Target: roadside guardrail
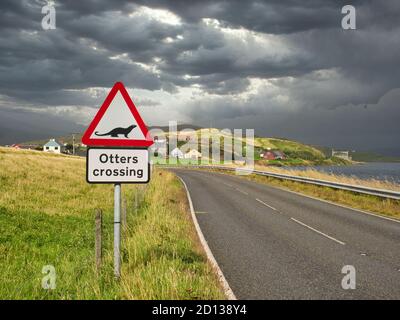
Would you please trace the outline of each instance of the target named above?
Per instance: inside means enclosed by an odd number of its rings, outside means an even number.
[[[223,166],[199,165],[178,165],[174,166],[168,165],[157,165],[157,167],[166,168],[181,168],[198,169],[212,169],[232,171],[238,171],[249,172],[253,174],[287,180],[328,187],[336,189],[345,190],[362,194],[370,195],[397,200],[400,200],[400,192],[394,191],[393,190],[379,189],[357,185],[353,185],[322,180],[317,179],[284,174],[275,173],[266,171],[254,170],[243,168],[239,168]]]

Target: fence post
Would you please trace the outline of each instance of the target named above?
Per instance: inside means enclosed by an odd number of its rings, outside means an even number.
[[[102,210],[100,209],[96,209],[95,220],[95,257],[96,267],[97,271],[99,271],[101,266],[102,254]]]

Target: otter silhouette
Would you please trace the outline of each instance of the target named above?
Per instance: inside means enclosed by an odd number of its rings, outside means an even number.
[[[95,135],[98,136],[104,136],[119,137],[119,135],[124,135],[126,139],[127,137],[128,139],[128,134],[137,126],[135,125],[131,125],[130,127],[124,128],[121,127],[115,128],[108,132],[109,133],[99,134],[96,130]]]

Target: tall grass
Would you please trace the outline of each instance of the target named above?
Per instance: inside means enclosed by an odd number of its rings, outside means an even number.
[[[190,216],[182,213],[188,212],[186,195],[182,191],[181,183],[171,172],[156,170],[153,175],[153,183],[147,188],[143,211],[142,209],[138,215],[132,215],[128,224],[124,258],[122,286],[124,297],[130,299],[140,298],[149,299],[189,299],[222,298],[221,289],[216,286],[217,280],[209,265],[205,264],[205,259],[199,246]]]
[[[185,195],[178,181],[172,174],[156,171],[146,191],[135,186],[123,185],[123,194],[128,204],[128,223],[123,232],[122,253],[122,276],[120,280],[114,279],[112,267],[113,189],[111,185],[88,185],[85,180],[85,160],[80,158],[60,156],[38,152],[0,148],[0,299],[177,299],[191,299],[200,298],[207,299],[224,298],[217,279],[198,245],[194,229],[189,218]],[[104,212],[103,249],[104,257],[101,272],[96,272],[94,265],[94,210],[100,207]],[[44,290],[41,285],[44,265],[54,265],[57,277],[55,290]],[[138,210],[134,210],[134,200],[136,191],[144,196]]]

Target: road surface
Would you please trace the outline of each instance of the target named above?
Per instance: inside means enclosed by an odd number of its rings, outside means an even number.
[[[327,203],[247,180],[236,176],[198,170],[174,169],[175,173],[184,180],[188,187],[199,224],[207,242],[234,293],[238,299],[400,299],[400,223]],[[346,274],[342,273],[342,268],[349,265],[354,266],[356,275],[355,281],[356,289],[342,289],[342,281]]]

